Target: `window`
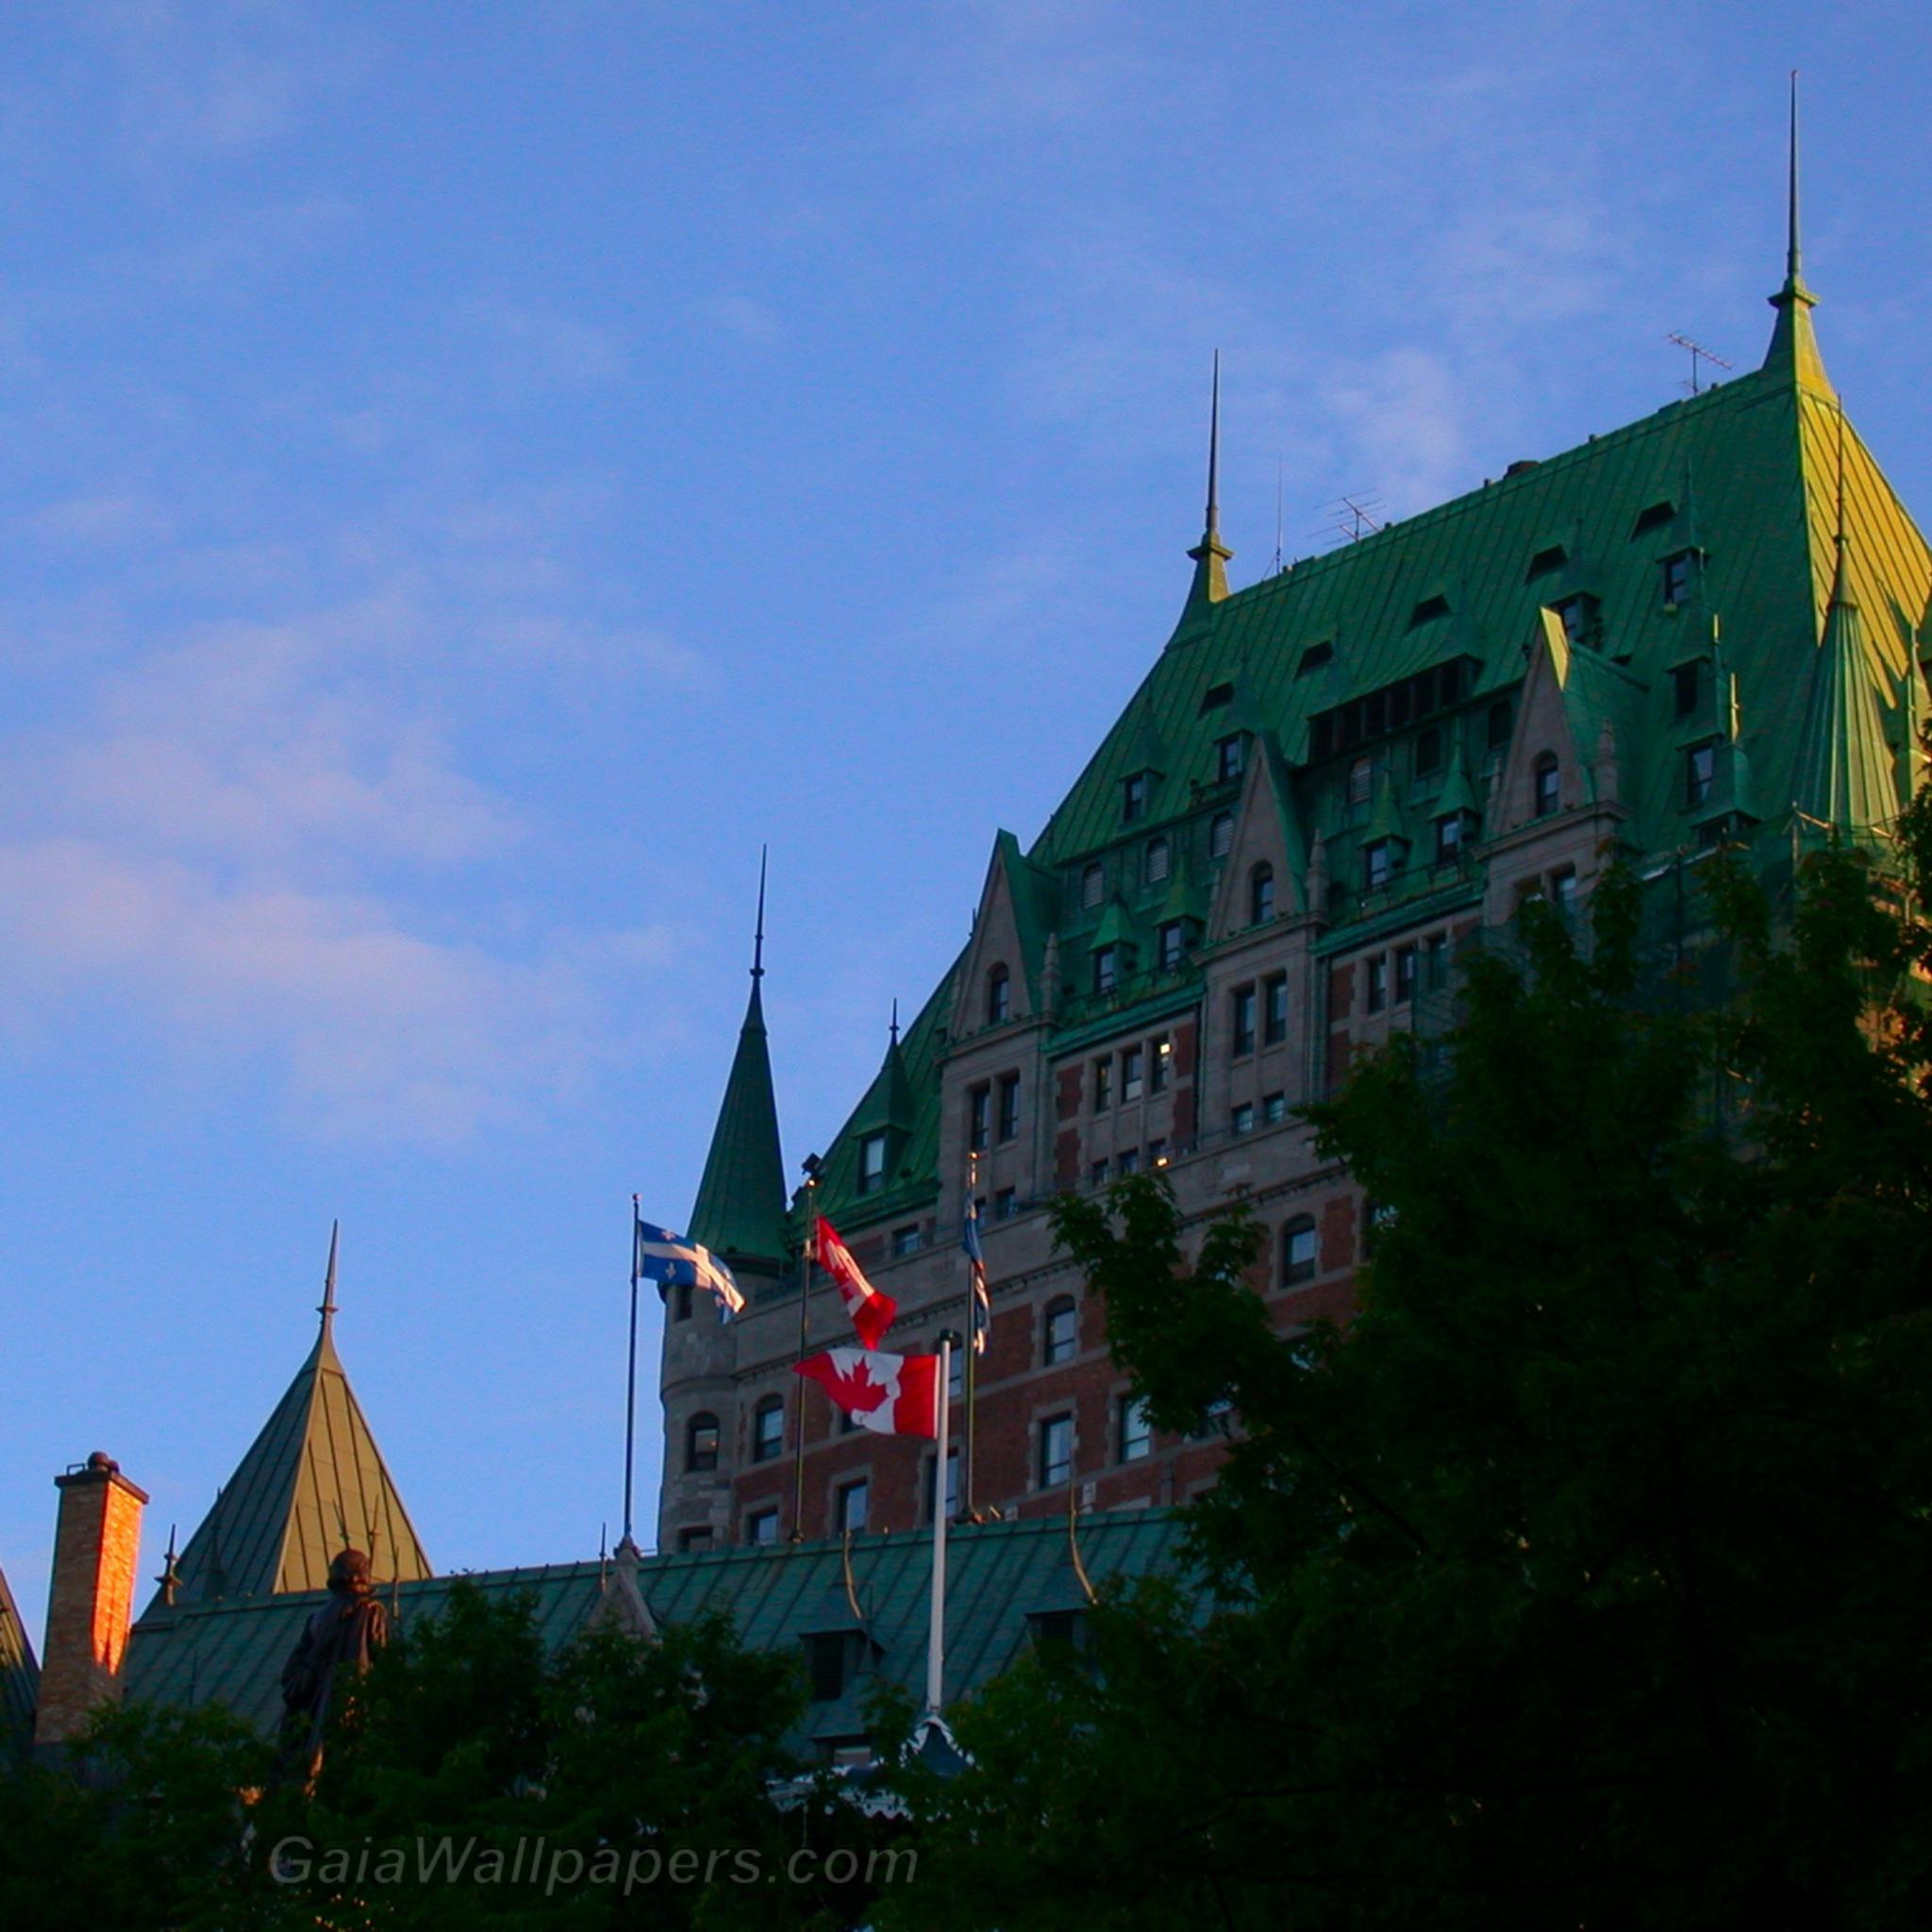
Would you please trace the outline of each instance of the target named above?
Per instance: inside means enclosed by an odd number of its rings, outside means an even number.
[[[1562,545],[1554,545],[1540,551],[1532,558],[1525,577],[1525,582],[1532,582],[1541,576],[1553,574],[1563,569],[1567,562],[1567,553]]]
[[[1234,689],[1232,682],[1224,681],[1211,687],[1205,692],[1197,710],[1197,716],[1204,716],[1212,710],[1225,707],[1232,700]]]
[[[1393,841],[1387,839],[1373,841],[1363,850],[1365,890],[1373,891],[1387,886],[1394,874]]]
[[[1506,746],[1509,739],[1513,722],[1511,707],[1507,701],[1499,701],[1490,707],[1486,720],[1486,742],[1489,750],[1496,750]]]
[[[691,1417],[687,1428],[685,1468],[688,1473],[714,1472],[718,1467],[720,1432],[717,1416],[708,1411],[700,1411]]]
[[[1019,1211],[1017,1192],[1014,1188],[1008,1187],[996,1191],[992,1205],[993,1219],[998,1223],[1013,1219]]]
[[[1234,814],[1224,810],[1215,814],[1209,826],[1209,857],[1215,859],[1224,858],[1231,849],[1234,830]]]
[[[1121,1096],[1124,1104],[1140,1100],[1142,1096],[1144,1058],[1142,1049],[1137,1046],[1123,1051],[1121,1055]]]
[[[1664,559],[1661,566],[1662,600],[1667,607],[1675,607],[1689,600],[1693,591],[1695,573],[1695,553],[1684,550]]]
[[[1157,1168],[1165,1167],[1168,1159],[1168,1144],[1165,1137],[1157,1137],[1148,1142],[1145,1149],[1146,1158],[1151,1166]]]
[[[1389,981],[1388,976],[1388,959],[1386,955],[1378,955],[1367,960],[1367,984],[1366,1006],[1369,1012],[1380,1011],[1387,1005]]]
[[[1297,676],[1307,675],[1330,663],[1333,658],[1333,641],[1324,641],[1308,646],[1302,655],[1297,669]]]
[[[1161,924],[1158,931],[1158,956],[1160,968],[1164,971],[1174,971],[1181,965],[1185,951],[1185,926],[1182,921],[1173,921]]]
[[[1413,943],[1398,947],[1394,956],[1394,998],[1398,1004],[1413,998],[1417,984],[1418,949]]]
[[[1148,775],[1141,772],[1126,777],[1124,782],[1122,816],[1124,822],[1135,823],[1146,814],[1148,796]]]
[[[743,1542],[753,1546],[774,1545],[778,1539],[779,1511],[774,1507],[765,1507],[747,1512],[743,1524]]]
[[[1631,534],[1632,541],[1672,522],[1675,514],[1674,504],[1668,500],[1661,500],[1646,507],[1636,519]]]
[[[1419,777],[1433,774],[1441,764],[1441,734],[1439,727],[1430,726],[1419,733],[1415,741],[1413,759],[1413,773]]]
[[[813,1632],[804,1636],[811,1699],[814,1703],[831,1702],[841,1696],[859,1661],[858,1649],[864,1639],[857,1630]]]
[[[1288,979],[1285,974],[1272,975],[1262,983],[1264,1041],[1269,1045],[1278,1044],[1286,1040],[1288,1027]]]
[[[1111,1056],[1092,1061],[1093,1112],[1107,1111],[1111,1103],[1112,1069]]]
[[[957,1404],[963,1396],[966,1358],[966,1349],[956,1347],[951,1352],[949,1357],[948,1389],[948,1400]]]
[[[841,1437],[855,1434],[861,1425],[850,1410],[840,1409],[837,1432]]]
[[[1048,1304],[1043,1316],[1042,1353],[1043,1365],[1050,1366],[1072,1359],[1077,1349],[1077,1311],[1072,1298],[1062,1297]]]
[[[1116,1159],[1116,1171],[1122,1178],[1139,1172],[1140,1161],[1139,1149],[1130,1147],[1120,1151]]]
[[[1085,867],[1081,876],[1081,904],[1084,908],[1091,909],[1100,906],[1104,896],[1104,870],[1096,861]]]
[[[1253,1052],[1256,1042],[1257,996],[1255,988],[1251,985],[1236,989],[1231,997],[1231,1018],[1232,1050],[1237,1056]]]
[[[869,1480],[863,1476],[842,1486],[836,1492],[835,1526],[839,1533],[863,1531],[866,1526],[869,1497]]]
[[[1557,760],[1554,753],[1544,752],[1536,758],[1532,774],[1532,795],[1533,814],[1538,817],[1549,816],[1559,808],[1559,779]]]
[[[1093,993],[1101,995],[1112,992],[1119,981],[1119,947],[1110,944],[1099,948],[1091,955]]]
[[[759,1401],[754,1412],[752,1438],[752,1460],[756,1463],[777,1459],[784,1451],[784,1410],[782,1399],[776,1396],[767,1396]]]
[[[1252,1103],[1241,1103],[1232,1109],[1232,1133],[1239,1138],[1251,1133],[1255,1127],[1256,1109]]]
[[[1574,869],[1564,868],[1551,875],[1550,884],[1551,902],[1556,910],[1566,918],[1574,915],[1578,902],[1578,881]]]
[[[1409,628],[1415,628],[1449,614],[1451,607],[1445,595],[1438,593],[1422,600],[1413,608],[1409,622]]]
[[[1040,1425],[1039,1457],[1039,1482],[1041,1489],[1056,1487],[1070,1481],[1073,1471],[1073,1417],[1064,1414],[1045,1419]]]
[[[1158,837],[1149,841],[1144,848],[1142,869],[1143,882],[1150,885],[1163,881],[1169,876],[1170,861],[1169,842],[1165,837]]]
[[[1021,1077],[1017,1073],[1001,1076],[998,1093],[997,1138],[1003,1143],[1016,1139],[1019,1129]]]
[[[1239,778],[1243,772],[1245,742],[1241,736],[1236,735],[1222,739],[1217,745],[1217,781],[1228,782]]]
[[[1348,768],[1346,798],[1349,805],[1355,807],[1367,805],[1373,791],[1374,767],[1372,759],[1365,755],[1352,760]]]
[[[986,1151],[990,1143],[991,1102],[991,1087],[983,1083],[971,1088],[968,1096],[969,1128],[968,1137],[969,1151],[975,1153]]]
[[[1287,1111],[1285,1093],[1278,1091],[1264,1096],[1261,1105],[1263,1124],[1278,1124],[1285,1120]]]
[[[1690,807],[1702,806],[1708,798],[1714,786],[1715,769],[1715,744],[1709,742],[1690,748],[1686,755],[1686,805]]]
[[[1678,719],[1687,718],[1697,710],[1701,697],[1704,666],[1700,659],[1674,667],[1672,674],[1674,692],[1674,716]]]
[[[1304,1215],[1291,1220],[1283,1226],[1281,1238],[1281,1281],[1284,1286],[1294,1285],[1313,1279],[1317,1272],[1316,1226],[1312,1217]]]
[[[946,1477],[944,1509],[949,1520],[958,1515],[959,1505],[959,1450],[949,1449],[946,1460]],[[923,1481],[923,1498],[925,1520],[929,1523],[933,1520],[935,1477],[937,1470],[937,1456],[924,1459]]]
[[[681,1529],[678,1533],[678,1547],[681,1553],[690,1553],[708,1549],[712,1544],[713,1534],[710,1526],[696,1526]]]
[[[1004,1024],[1008,1018],[1010,1008],[1010,981],[1008,968],[1002,963],[991,968],[988,975],[986,1011],[987,1024]]]
[[[1146,1458],[1152,1452],[1152,1430],[1141,1400],[1130,1394],[1124,1394],[1117,1398],[1116,1412],[1120,1462],[1128,1463]]]
[[[1105,1158],[1096,1159],[1091,1163],[1090,1171],[1090,1187],[1098,1188],[1107,1184],[1108,1178],[1109,1163]]]
[[[1441,991],[1447,987],[1448,975],[1448,941],[1446,934],[1438,933],[1431,936],[1426,942],[1424,957],[1424,983],[1428,991]]]
[[[1150,1061],[1150,1091],[1157,1094],[1165,1091],[1168,1086],[1172,1061],[1172,1043],[1167,1035],[1154,1037],[1149,1044]]]
[[[1250,875],[1250,925],[1261,925],[1274,918],[1275,909],[1274,884],[1272,868],[1264,862],[1256,866]]]
[[[1551,607],[1562,624],[1567,640],[1574,646],[1583,646],[1593,638],[1595,626],[1595,599],[1583,593],[1561,599]]]
[[[858,1190],[859,1194],[867,1194],[882,1189],[886,1180],[887,1135],[884,1131],[866,1134],[859,1141]]]

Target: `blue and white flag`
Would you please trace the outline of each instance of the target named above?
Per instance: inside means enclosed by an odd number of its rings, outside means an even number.
[[[975,1354],[985,1352],[991,1315],[987,1272],[979,1239],[976,1201],[969,1186],[965,1199],[961,1241],[962,1250],[968,1257],[971,1281],[971,1327],[972,1346]]]
[[[634,1273],[638,1278],[654,1280],[671,1286],[685,1286],[705,1290],[716,1297],[722,1310],[735,1315],[745,1304],[729,1268],[708,1249],[686,1237],[638,1218],[635,1224]]]

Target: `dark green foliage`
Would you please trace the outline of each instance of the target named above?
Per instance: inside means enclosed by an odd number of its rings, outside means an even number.
[[[1539,908],[1525,916],[1522,960],[1473,959],[1459,1031],[1439,1051],[1401,1037],[1310,1118],[1382,1209],[1356,1320],[1285,1335],[1242,1275],[1257,1231],[1240,1215],[1199,1233],[1155,1177],[1058,1208],[1060,1238],[1105,1298],[1116,1353],[1168,1429],[1229,1401],[1241,1425],[1219,1489],[1193,1510],[1195,1550],[1214,1588],[1205,1615],[1156,1591],[1097,1613],[1089,1651],[1014,1674],[958,1721],[979,1767],[944,1792],[923,1792],[929,1836],[920,1900],[963,1900],[946,1924],[1034,1927],[1919,1926],[1932,1920],[1932,1111],[1924,991],[1932,941],[1907,906],[1932,881],[1932,814],[1921,802],[1902,855],[1913,897],[1877,903],[1868,863],[1841,850],[1812,858],[1781,943],[1763,894],[1726,860],[1712,860],[1707,895],[1730,959],[1731,1003],[1700,1011],[1640,955],[1638,888],[1620,873],[1603,881],[1586,949]]]

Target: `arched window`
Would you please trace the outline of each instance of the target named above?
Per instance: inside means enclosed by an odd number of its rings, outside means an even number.
[[[1061,1297],[1048,1304],[1044,1313],[1042,1338],[1042,1362],[1049,1366],[1071,1359],[1077,1349],[1077,1313],[1074,1302],[1069,1297]]]
[[[1274,882],[1271,866],[1264,862],[1256,866],[1250,875],[1250,924],[1259,926],[1274,917]]]
[[[1539,755],[1533,768],[1533,810],[1536,817],[1550,816],[1558,809],[1559,802],[1558,762],[1555,754],[1547,751]]]
[[[1305,1282],[1313,1278],[1317,1271],[1316,1225],[1311,1216],[1300,1216],[1285,1224],[1281,1233],[1281,1281],[1284,1286]]]
[[[687,1429],[685,1467],[688,1474],[717,1470],[719,1455],[719,1426],[717,1417],[709,1411],[700,1411],[691,1417]]]
[[[998,1024],[1009,1019],[1010,983],[1008,970],[1004,964],[995,964],[989,973],[987,982],[986,1019],[988,1024]]]
[[[1091,909],[1101,904],[1104,894],[1104,873],[1100,862],[1089,863],[1083,871],[1081,881],[1081,903],[1084,908]]]
[[[776,1459],[783,1453],[784,1411],[782,1398],[771,1394],[759,1402],[754,1413],[752,1454],[753,1462],[763,1462]]]

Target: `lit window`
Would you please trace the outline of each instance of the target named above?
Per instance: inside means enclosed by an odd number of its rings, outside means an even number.
[[[1684,550],[1664,559],[1661,566],[1662,600],[1666,606],[1678,606],[1689,600],[1693,590],[1695,571],[1695,553]]]
[[[1538,818],[1556,813],[1559,805],[1559,779],[1557,759],[1553,753],[1545,752],[1538,757],[1533,769],[1533,812]]]
[[[1169,876],[1170,858],[1168,841],[1163,837],[1158,837],[1148,841],[1143,853],[1143,881],[1150,885],[1161,882]]]
[[[1238,1137],[1251,1133],[1255,1127],[1256,1110],[1252,1103],[1241,1103],[1234,1108],[1232,1117],[1232,1132]]]
[[[1417,977],[1418,949],[1413,943],[1397,948],[1394,958],[1395,969],[1394,996],[1397,1003],[1411,1000],[1416,990]]]
[[[1162,1035],[1155,1038],[1149,1044],[1150,1059],[1150,1092],[1158,1093],[1166,1091],[1169,1080],[1172,1058],[1172,1045],[1168,1036]]]
[[[862,1477],[840,1488],[837,1492],[836,1514],[836,1528],[840,1533],[863,1531],[866,1526],[869,1498],[869,1480]]]
[[[1239,735],[1224,739],[1217,744],[1217,778],[1219,782],[1227,782],[1241,777],[1244,764],[1244,740]]]
[[[1039,1480],[1042,1489],[1057,1487],[1069,1481],[1073,1472],[1073,1418],[1068,1414],[1043,1420],[1040,1427]]]
[[[1093,1087],[1092,1111],[1099,1112],[1107,1110],[1111,1103],[1112,1067],[1110,1056],[1094,1060],[1092,1064]]]
[[[1168,1158],[1168,1144],[1165,1137],[1157,1137],[1148,1142],[1145,1149],[1146,1158],[1150,1166],[1158,1168],[1166,1166]]]
[[[1181,964],[1185,951],[1185,927],[1181,921],[1164,923],[1158,931],[1158,955],[1160,967],[1165,971],[1174,971]]]
[[[968,1097],[969,1127],[968,1145],[971,1152],[977,1153],[986,1151],[990,1143],[991,1126],[991,1088],[984,1083],[970,1089]]]
[[[1367,990],[1366,1006],[1370,1012],[1379,1011],[1387,1005],[1389,981],[1388,973],[1388,959],[1386,955],[1377,955],[1367,961]]]
[[[923,1244],[921,1227],[916,1224],[894,1228],[891,1238],[892,1254],[896,1257],[905,1257],[917,1252]]]
[[[1106,994],[1114,991],[1119,978],[1119,948],[1113,944],[1098,948],[1092,955],[1092,979],[1094,994]]]
[[[1121,1090],[1123,1104],[1141,1099],[1143,1089],[1143,1050],[1137,1046],[1124,1050],[1121,1056],[1122,1085]]]
[[[1050,1366],[1072,1359],[1077,1349],[1077,1314],[1074,1303],[1069,1298],[1061,1298],[1049,1304],[1044,1314],[1042,1355],[1043,1365]]]
[[[1008,968],[1002,964],[993,967],[988,975],[986,1015],[988,1024],[997,1024],[1008,1020],[1010,1008],[1010,981]]]
[[[859,1142],[858,1192],[862,1195],[875,1191],[884,1186],[886,1174],[887,1137],[883,1131],[864,1135]]]
[[[1123,783],[1123,819],[1128,823],[1136,822],[1144,816],[1147,808],[1148,788],[1147,774],[1131,774]]]
[[[1262,1103],[1262,1118],[1264,1124],[1277,1124],[1285,1120],[1287,1111],[1285,1093],[1277,1091],[1264,1096]]]
[[[1373,841],[1363,848],[1364,882],[1366,890],[1376,891],[1387,885],[1392,876],[1393,871],[1392,841],[1383,839]]]
[[[1214,816],[1210,824],[1209,836],[1209,857],[1216,859],[1224,858],[1231,849],[1234,831],[1234,815],[1228,811],[1221,811]]]
[[[1232,995],[1232,1050],[1237,1056],[1254,1051],[1256,1041],[1257,1000],[1256,989],[1251,985],[1235,990]]]
[[[777,1542],[779,1515],[776,1508],[764,1508],[748,1512],[744,1520],[743,1542],[751,1546],[774,1545]]]
[[[1152,1451],[1152,1430],[1142,1403],[1131,1394],[1124,1394],[1117,1399],[1117,1423],[1120,1462],[1126,1463],[1146,1458]]]
[[[1317,1272],[1316,1228],[1312,1217],[1303,1216],[1291,1221],[1283,1227],[1281,1241],[1281,1280],[1284,1285],[1293,1285],[1312,1279]]]
[[[1260,925],[1274,918],[1275,906],[1274,878],[1271,866],[1264,863],[1256,866],[1250,876],[1250,925]]]
[[[1419,733],[1414,744],[1413,768],[1416,776],[1427,775],[1439,769],[1441,761],[1441,735],[1439,727],[1430,726]]]
[[[999,1098],[997,1123],[997,1138],[1003,1143],[1016,1139],[1019,1129],[1021,1080],[1017,1073],[1002,1076],[999,1085]]]
[[[992,1205],[993,1218],[997,1223],[1013,1219],[1019,1211],[1017,1191],[1010,1187],[995,1191]]]
[[[1081,903],[1084,908],[1091,909],[1100,906],[1104,896],[1104,872],[1101,865],[1096,862],[1088,865],[1083,871],[1081,880]]]
[[[1264,1041],[1268,1045],[1279,1044],[1286,1039],[1288,1027],[1288,979],[1286,974],[1274,975],[1263,982],[1264,1004],[1263,1010]]]
[[[784,1411],[781,1398],[770,1395],[760,1401],[754,1414],[752,1450],[753,1462],[763,1462],[775,1459],[782,1454],[784,1436]]]
[[[692,1416],[688,1424],[685,1466],[688,1473],[708,1472],[717,1470],[719,1456],[719,1426],[717,1417],[708,1411],[700,1411]]]
[[[1715,774],[1715,745],[1710,742],[1690,748],[1686,756],[1686,804],[1690,807],[1700,806],[1707,800],[1713,788]]]

